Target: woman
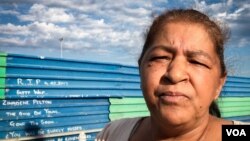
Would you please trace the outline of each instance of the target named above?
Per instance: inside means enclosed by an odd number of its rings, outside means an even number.
[[[140,72],[141,82],[141,88],[150,113],[149,117],[125,119],[115,121],[106,126],[96,139],[99,141],[138,141],[181,140],[186,141],[209,140],[221,140],[221,126],[225,124],[240,124],[235,122],[219,118],[220,114],[214,101],[218,98],[226,79],[227,72],[224,62],[224,43],[227,37],[227,32],[223,31],[218,25],[207,16],[195,10],[174,10],[165,12],[154,20],[146,36],[146,40],[138,63]]]

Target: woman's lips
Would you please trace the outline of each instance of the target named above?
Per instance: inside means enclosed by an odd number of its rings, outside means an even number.
[[[188,98],[185,94],[178,92],[173,92],[167,91],[169,92],[160,93],[158,96],[161,102],[165,104],[177,104]]]

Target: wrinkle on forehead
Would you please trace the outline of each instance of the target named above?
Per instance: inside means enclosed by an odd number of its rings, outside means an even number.
[[[165,46],[169,48],[173,48],[171,49],[176,51],[173,51],[178,54],[182,54],[185,56],[189,57],[202,56],[209,59],[210,60],[214,63],[220,62],[213,43],[209,35],[202,25],[198,24],[191,23],[177,22],[178,23],[174,22],[173,23],[169,23],[164,26],[163,26],[162,30],[157,33],[154,39],[154,40],[151,45],[146,52],[150,52],[153,48],[161,46]]]
[[[202,42],[206,43],[210,42],[210,44],[213,48],[213,45],[212,40],[211,40],[209,35],[202,25],[194,23],[176,22],[172,22],[174,23],[169,23],[165,25],[159,35],[163,38],[168,42],[169,42],[171,46],[181,49],[185,50],[192,48],[198,42],[202,43]],[[178,32],[175,32],[176,29],[178,29]],[[190,38],[191,36],[196,37],[194,38]],[[187,39],[188,37],[188,41]],[[157,41],[157,38],[156,39]]]

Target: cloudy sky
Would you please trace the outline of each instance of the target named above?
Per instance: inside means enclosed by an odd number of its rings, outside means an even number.
[[[150,1],[138,0],[0,0],[0,51],[10,53],[31,55],[60,58],[61,54],[60,48],[62,42],[62,57],[68,59],[86,60],[95,61],[110,62],[135,66],[138,57],[140,53],[143,42],[143,36],[144,32],[148,27],[154,16],[167,9],[180,8],[194,8],[203,11],[216,18],[226,23],[231,29],[231,38],[226,45],[226,58],[229,71],[231,75],[250,76],[250,2],[247,0],[207,0],[203,1],[199,0],[154,0]],[[61,43],[59,38],[63,38]]]

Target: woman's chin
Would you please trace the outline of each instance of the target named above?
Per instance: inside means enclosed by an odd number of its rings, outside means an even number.
[[[190,111],[189,113],[186,113],[187,109],[186,111],[179,111],[181,110],[177,111],[170,110],[166,111],[161,111],[163,112],[159,114],[161,121],[165,122],[162,124],[177,125],[181,125],[187,123],[192,119],[189,115],[190,115]]]

